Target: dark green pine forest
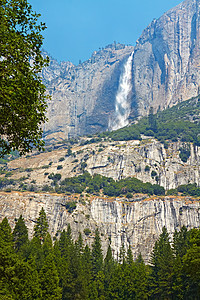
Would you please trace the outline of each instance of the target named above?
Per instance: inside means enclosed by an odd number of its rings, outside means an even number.
[[[21,300],[34,299],[57,300],[62,299],[69,300],[82,299],[98,300],[115,299],[123,300],[136,299],[188,299],[196,300],[200,298],[200,229],[187,230],[184,226],[179,232],[175,231],[172,242],[165,227],[163,227],[161,235],[155,244],[149,262],[145,264],[141,254],[134,261],[131,246],[126,252],[123,244],[117,260],[113,258],[112,250],[109,244],[105,258],[102,251],[100,233],[96,229],[94,240],[91,248],[84,244],[80,233],[78,240],[73,241],[70,226],[52,239],[48,231],[48,224],[45,212],[43,208],[35,222],[33,239],[28,239],[28,230],[21,215],[17,221],[13,232],[6,217],[0,224],[0,299],[7,300],[17,299]]]

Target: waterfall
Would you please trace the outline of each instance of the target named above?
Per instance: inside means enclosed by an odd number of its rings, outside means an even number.
[[[131,86],[132,68],[132,64],[133,52],[129,57],[127,61],[125,62],[123,71],[120,77],[118,90],[117,93],[115,103],[115,111],[114,115],[109,121],[109,130],[116,130],[125,126],[128,125],[128,118],[130,114],[131,107],[130,106],[130,102],[128,98],[129,95],[131,91]]]

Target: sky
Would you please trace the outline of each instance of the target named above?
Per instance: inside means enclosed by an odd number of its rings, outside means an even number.
[[[78,64],[79,60],[84,61],[90,58],[91,54],[96,50],[114,42],[115,41],[124,44],[134,46],[136,41],[143,31],[154,18],[159,18],[165,12],[182,2],[181,0],[93,0],[31,0],[27,1],[32,5],[33,10],[41,14],[40,21],[45,22],[47,27],[43,34],[44,38],[43,48],[54,58],[60,61],[70,61],[74,64]]]

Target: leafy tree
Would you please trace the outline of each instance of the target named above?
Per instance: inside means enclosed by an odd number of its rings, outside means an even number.
[[[34,236],[39,238],[42,241],[40,242],[44,242],[44,240],[47,234],[48,227],[49,227],[47,219],[46,214],[43,208],[42,208],[39,213],[39,216],[36,222],[36,225],[34,227]]]
[[[0,131],[0,157],[16,149],[22,154],[31,151],[32,147],[36,147],[40,150],[44,144],[41,139],[42,135],[41,125],[46,119],[45,114],[47,97],[45,94],[45,87],[42,83],[42,79],[38,75],[41,71],[43,66],[47,65],[48,60],[43,58],[41,51],[42,42],[43,38],[41,33],[46,27],[44,23],[39,23],[38,19],[40,15],[32,11],[31,5],[25,0],[1,0],[0,11],[0,34],[1,38],[0,49]]]

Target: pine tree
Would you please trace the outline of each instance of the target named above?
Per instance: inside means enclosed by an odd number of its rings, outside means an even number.
[[[115,270],[116,265],[112,255],[112,252],[110,244],[109,245],[107,251],[106,258],[105,256],[104,263],[104,267],[105,283],[105,292],[106,298],[108,298],[109,292],[109,287],[111,276],[113,276],[113,274]]]
[[[45,257],[52,252],[52,246],[53,248],[52,241],[50,234],[47,232],[47,234],[45,238],[44,242],[42,246],[43,254],[44,252],[44,257]]]
[[[54,261],[53,256],[52,254],[49,254],[46,258],[42,267],[39,273],[39,277],[42,293],[42,299],[49,300],[58,300],[62,299],[62,291],[60,287],[59,286],[59,280],[58,273],[56,269]]]
[[[193,229],[190,231],[190,235],[189,248],[186,253],[183,257],[183,269],[186,274],[188,278],[188,288],[187,295],[188,299],[192,299],[199,300],[200,290],[200,229]]]
[[[28,263],[20,259],[14,250],[14,244],[13,237],[11,233],[11,229],[9,224],[7,218],[5,218],[0,225],[0,299],[38,299],[40,292],[37,274],[36,270],[31,267]]]
[[[186,254],[187,250],[189,247],[189,234],[186,227],[184,225],[179,232],[175,231],[173,237],[173,248],[175,255],[181,257],[181,258]]]
[[[20,251],[21,247],[27,243],[28,241],[28,230],[26,226],[23,218],[21,214],[20,216],[16,223],[15,227],[13,231],[13,236],[15,248],[16,252]]]
[[[141,299],[148,299],[148,268],[145,264],[141,254],[139,254],[139,255],[135,262],[135,268],[136,272],[135,276],[136,280],[135,281],[136,299],[140,300]]]
[[[129,243],[129,248],[128,248],[126,260],[127,264],[131,266],[133,263],[133,256],[130,244]]]
[[[103,257],[101,245],[101,241],[98,229],[96,229],[95,234],[94,243],[93,241],[92,248],[92,258],[93,270],[93,274],[95,275],[100,271],[102,270],[103,264]]]
[[[42,208],[39,213],[39,216],[36,222],[36,225],[34,227],[34,236],[39,238],[42,241],[40,242],[44,242],[44,240],[46,236],[48,229],[49,226],[48,223],[47,219],[46,214],[43,208]]]
[[[173,253],[169,240],[169,236],[165,227],[163,227],[162,232],[160,236],[158,241],[156,241],[151,257],[151,267],[152,271],[151,278],[151,282],[150,282],[152,290],[151,291],[152,295],[152,299],[163,297],[170,297],[172,293],[172,282],[173,268],[173,264],[174,260]]]

